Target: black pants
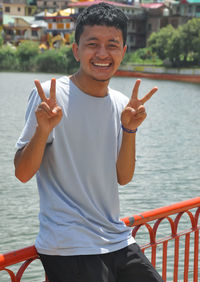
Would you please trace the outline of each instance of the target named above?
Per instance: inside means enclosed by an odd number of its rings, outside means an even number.
[[[40,254],[41,260],[47,275],[50,282],[163,282],[163,280],[146,257],[142,252],[137,244],[132,244],[132,245],[117,251],[105,254],[95,255],[66,256],[53,256]]]

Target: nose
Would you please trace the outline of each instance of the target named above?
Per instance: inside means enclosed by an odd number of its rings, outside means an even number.
[[[101,58],[106,58],[108,56],[108,52],[105,45],[100,45],[98,49],[97,50],[96,54],[99,58],[103,59]]]

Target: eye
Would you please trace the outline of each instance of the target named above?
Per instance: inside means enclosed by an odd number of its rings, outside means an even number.
[[[88,46],[92,47],[96,47],[98,45],[94,42],[90,42],[89,44],[88,42]]]
[[[115,44],[110,44],[107,46],[111,49],[117,49],[119,47]]]

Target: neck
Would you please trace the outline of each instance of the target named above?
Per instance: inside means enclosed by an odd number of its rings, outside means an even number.
[[[83,92],[91,96],[98,97],[103,97],[107,96],[108,92],[108,88],[109,80],[95,80],[94,78],[86,77],[80,73],[80,71],[76,72],[78,73],[73,74],[70,78],[75,85]]]

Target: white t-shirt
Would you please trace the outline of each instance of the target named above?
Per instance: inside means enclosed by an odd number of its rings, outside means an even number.
[[[80,91],[68,77],[64,76],[56,81],[56,98],[63,111],[63,117],[61,121],[53,130],[49,136],[40,168],[36,175],[40,199],[40,229],[36,241],[36,248],[39,253],[53,255],[81,255],[106,253],[123,248],[134,242],[131,231],[120,219],[118,187],[116,171],[116,163],[121,143],[122,136],[120,116],[122,110],[128,102],[128,98],[119,92],[109,89],[108,95],[102,98],[93,97]],[[25,126],[16,145],[18,149],[23,147],[31,138],[35,131],[36,123],[35,111],[37,106],[41,101],[35,87],[30,96],[27,109]],[[50,80],[42,84],[46,96],[49,96]]]

